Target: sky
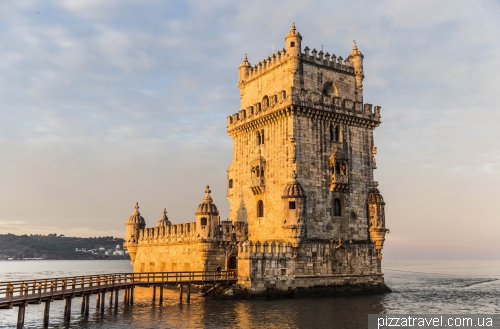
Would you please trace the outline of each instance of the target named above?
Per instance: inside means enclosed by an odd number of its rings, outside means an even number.
[[[238,68],[246,52],[252,65],[272,54],[273,41],[280,50],[293,20],[303,39],[301,44],[346,58],[355,39],[364,56],[364,102],[381,106],[382,124],[373,132],[378,150],[375,177],[386,203],[386,223],[391,232],[385,239],[384,259],[500,259],[499,224],[500,140],[497,135],[500,118],[500,42],[500,2],[496,1],[367,1],[190,1],[80,0],[40,1],[0,1],[0,234],[64,234],[68,236],[124,236],[126,222],[137,202],[149,228],[157,224],[165,207],[172,223],[193,222],[196,209],[208,183],[222,219],[228,218],[229,206],[226,196],[226,170],[231,160],[232,140],[226,133],[226,116],[239,111]]]

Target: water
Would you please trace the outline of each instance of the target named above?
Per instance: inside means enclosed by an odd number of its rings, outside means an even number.
[[[387,285],[393,290],[391,294],[341,297],[268,300],[216,300],[192,294],[191,303],[179,302],[177,290],[166,290],[164,304],[160,307],[151,304],[152,290],[136,288],[135,303],[132,308],[120,306],[117,311],[107,308],[103,317],[95,309],[95,299],[91,298],[91,314],[87,320],[80,318],[80,298],[74,298],[71,322],[69,326],[63,323],[63,301],[52,302],[49,328],[251,328],[329,328],[358,329],[367,327],[367,314],[380,313],[391,313],[470,314],[475,313],[500,314],[500,261],[384,261],[384,271]],[[96,273],[127,272],[132,270],[128,261],[0,261],[0,281],[89,274]],[[43,305],[28,305],[26,309],[25,328],[42,328]],[[13,328],[17,318],[17,308],[10,310],[0,310],[0,328]]]

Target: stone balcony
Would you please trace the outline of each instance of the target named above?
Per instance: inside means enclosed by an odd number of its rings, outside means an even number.
[[[330,184],[330,191],[333,191],[344,192],[348,189],[349,183],[349,179],[348,175],[338,174],[333,174],[331,175]]]
[[[265,181],[263,176],[259,176],[261,177],[256,177],[252,178],[250,187],[255,195],[264,193],[265,189]]]

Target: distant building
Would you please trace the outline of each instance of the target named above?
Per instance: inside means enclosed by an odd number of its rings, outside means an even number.
[[[285,39],[287,47],[252,66],[246,56],[239,67],[240,110],[227,118],[227,132],[233,139],[233,159],[227,171],[227,194],[230,204],[230,221],[220,221],[218,210],[212,200],[208,185],[204,197],[195,214],[195,222],[171,225],[164,210],[163,216],[154,228],[147,228],[137,204],[126,225],[125,246],[128,250],[135,271],[174,271],[238,269],[238,282],[233,293],[267,294],[271,291],[287,293],[296,289],[304,291],[318,287],[327,291],[387,292],[381,268],[383,242],[388,231],[385,226],[384,201],[374,180],[376,166],[373,130],[380,125],[380,107],[363,102],[363,56],[355,42],[351,52],[345,59],[306,47],[301,51],[302,37],[293,24]]]

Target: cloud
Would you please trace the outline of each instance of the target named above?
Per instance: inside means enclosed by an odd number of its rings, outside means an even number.
[[[376,176],[387,202],[387,221],[392,233],[388,237],[388,247],[394,234],[410,241],[457,243],[462,246],[466,238],[490,241],[499,229],[493,204],[500,167],[500,139],[496,138],[500,104],[496,96],[500,83],[496,75],[500,68],[500,47],[494,41],[500,28],[497,18],[500,11],[497,1],[485,1],[474,6],[448,1],[341,3],[322,1],[291,1],[286,5],[260,1],[240,3],[229,1],[191,2],[159,1],[61,1],[42,3],[28,1],[0,3],[0,38],[4,47],[0,55],[0,153],[1,197],[4,203],[2,219],[23,223],[17,232],[40,227],[38,220],[60,230],[120,232],[138,200],[149,225],[156,222],[165,206],[173,222],[191,221],[206,184],[210,184],[222,218],[229,217],[226,195],[226,170],[231,160],[232,141],[225,131],[225,117],[239,110],[239,91],[237,87],[237,68],[246,52],[253,64],[272,54],[272,41],[279,50],[293,20],[303,37],[303,45],[344,56],[350,52],[354,38],[365,57],[364,101],[382,106],[382,125],[375,130],[375,143],[378,147]],[[468,221],[481,221],[481,226],[466,229]],[[430,246],[421,253],[430,255]]]

